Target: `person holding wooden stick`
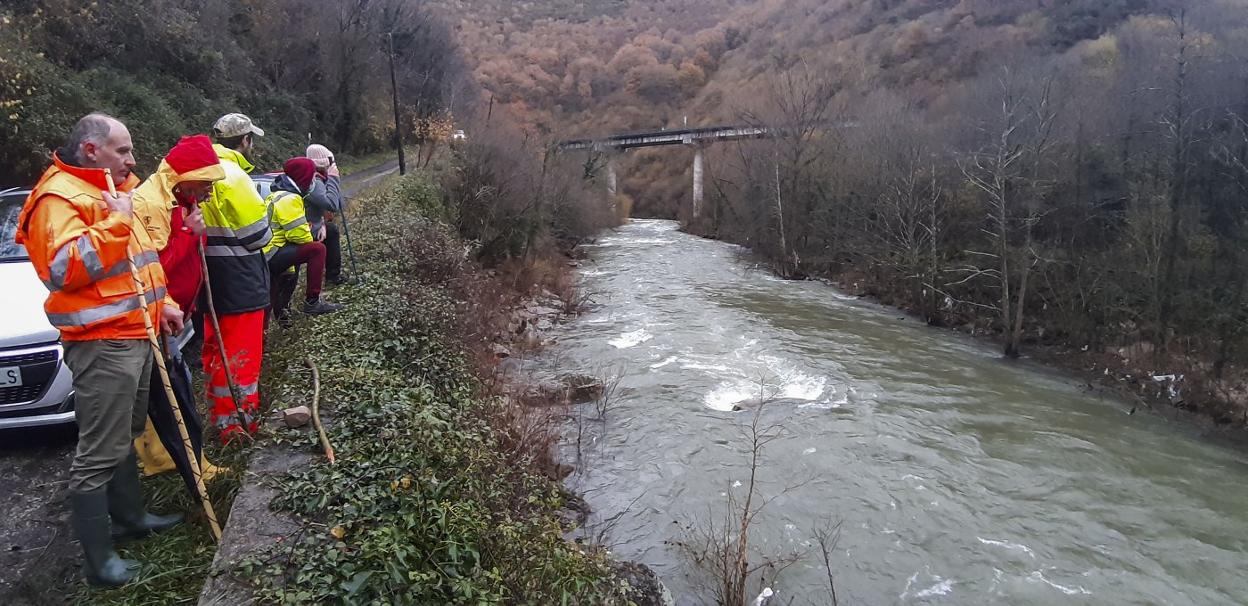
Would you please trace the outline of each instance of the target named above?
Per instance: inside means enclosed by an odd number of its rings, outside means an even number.
[[[134,191],[133,200],[134,211],[151,237],[166,275],[168,292],[185,314],[192,314],[205,281],[197,248],[204,239],[205,227],[199,205],[211,196],[214,183],[225,178],[225,173],[206,135],[185,136],[169,151],[155,172]],[[192,496],[196,496],[197,486],[170,406],[177,405],[180,409],[191,438],[193,449],[200,460],[204,482],[210,481],[222,470],[208,462],[202,451],[202,422],[196,406],[190,370],[177,348],[169,345],[163,353],[175,393],[175,402],[168,401],[160,377],[153,375],[146,430],[134,443],[145,475],[149,476],[176,469],[182,476]]]
[[[140,565],[120,558],[113,549],[114,537],[139,537],[171,528],[182,522],[182,515],[156,516],[145,511],[132,440],[143,433],[154,361],[147,326],[158,326],[165,335],[181,332],[184,315],[167,294],[165,276],[155,247],[145,230],[133,224],[131,192],[138,183],[130,134],[123,123],[105,114],[93,113],[80,119],[26,201],[18,221],[16,241],[26,247],[32,264],[50,292],[44,307],[50,322],[60,330],[67,365],[72,370],[79,438],[69,480],[71,524],[84,550],[84,574],[91,584],[117,587],[133,579]],[[141,292],[135,278],[147,285]]]
[[[334,220],[336,216],[345,212],[345,200],[341,192],[342,186],[340,173],[332,152],[322,144],[311,144],[306,149],[306,156],[313,160],[316,170],[315,179],[308,195],[304,197],[306,213],[312,231],[326,247],[326,262],[325,283],[332,286],[346,284],[349,279],[342,274],[342,233]]]
[[[270,275],[263,251],[273,235],[269,222],[269,210],[249,176],[254,167],[247,158],[257,138],[265,133],[243,114],[233,113],[221,117],[214,125],[215,151],[227,176],[213,184],[213,195],[200,206],[206,226],[207,242],[203,252],[207,278],[204,306],[213,322],[205,322],[203,359],[208,395],[212,405],[212,421],[220,430],[221,441],[225,442],[240,434],[248,435],[258,429],[259,391],[266,314],[270,301]]]

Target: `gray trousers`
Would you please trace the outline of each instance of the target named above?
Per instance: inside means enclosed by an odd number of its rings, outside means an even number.
[[[150,386],[150,378],[154,361],[150,343],[146,340],[64,341],[65,360],[73,375],[76,417],[79,433],[76,453],[70,469],[69,490],[77,492],[90,491],[104,487],[111,480],[115,468],[129,455],[133,439],[141,435],[145,428]]]

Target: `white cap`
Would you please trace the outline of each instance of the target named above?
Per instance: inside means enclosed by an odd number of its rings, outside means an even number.
[[[312,144],[306,148],[305,156],[313,160],[318,169],[322,170],[326,169],[335,162],[333,154],[326,146],[318,144]]]

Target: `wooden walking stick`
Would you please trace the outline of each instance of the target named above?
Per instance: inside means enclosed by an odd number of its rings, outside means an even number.
[[[215,337],[228,387],[235,410],[236,418],[240,425],[241,434],[249,440],[251,439],[243,411],[241,392],[231,370],[220,327],[218,316],[216,312],[204,245],[202,240],[197,239],[197,245],[203,276],[208,314],[213,328]]]
[[[188,431],[175,394],[157,335],[151,319],[147,312],[146,289],[132,254],[126,253],[130,271],[137,290],[137,298],[148,338],[167,398],[174,414],[188,459],[190,463],[199,498],[209,522],[214,541],[220,542],[221,529],[207,492],[203,479],[199,460],[196,456]],[[117,193],[109,169],[104,169],[110,195],[115,197]],[[153,297],[157,294],[152,290]]]

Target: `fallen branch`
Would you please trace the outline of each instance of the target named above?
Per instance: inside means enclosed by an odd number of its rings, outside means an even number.
[[[319,414],[319,395],[320,391],[319,370],[313,361],[310,356],[305,360],[312,372],[313,386],[314,391],[311,408],[313,422],[318,433],[319,439],[324,449],[326,457],[331,465],[335,463],[335,453],[326,433]]]

